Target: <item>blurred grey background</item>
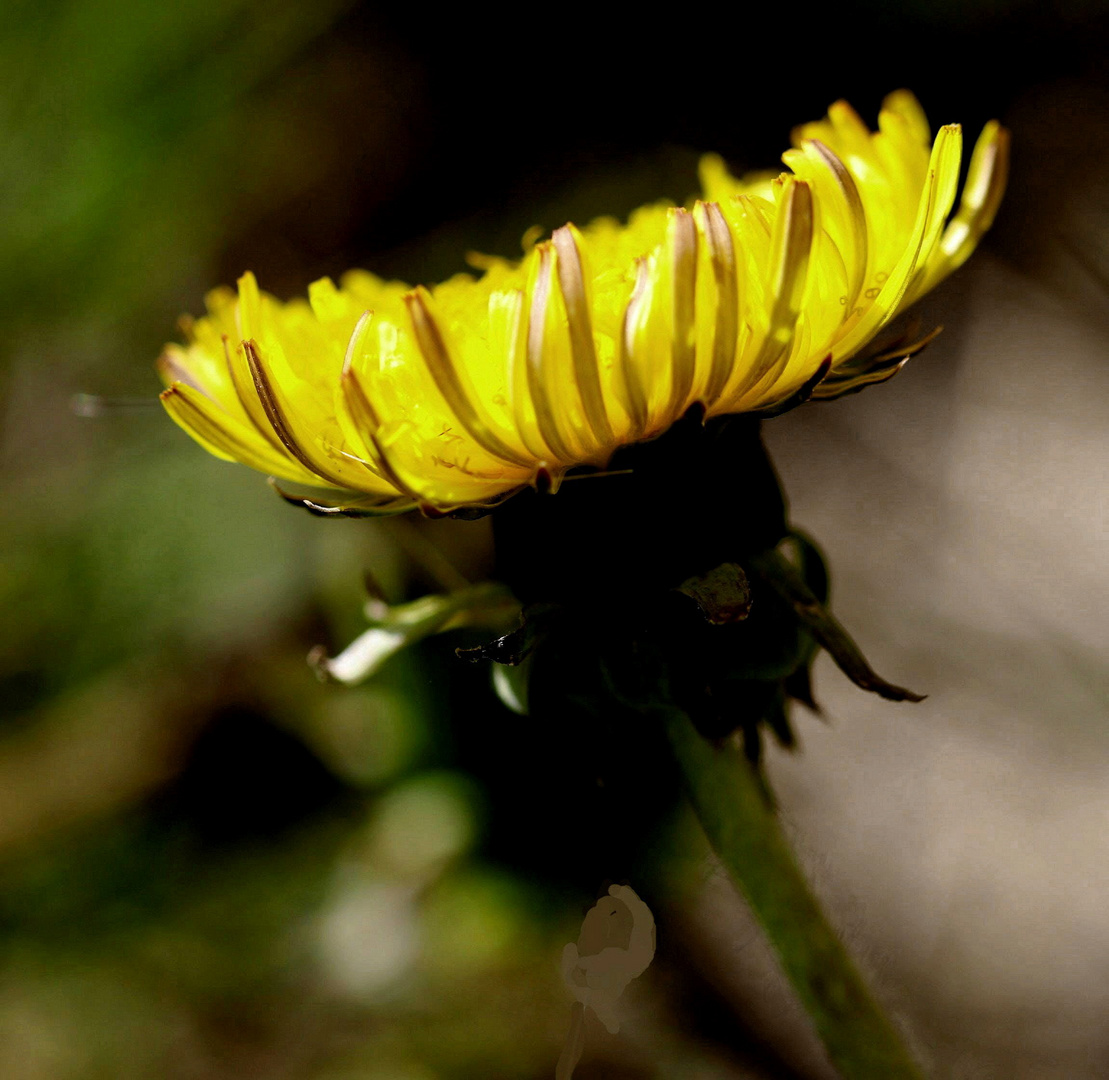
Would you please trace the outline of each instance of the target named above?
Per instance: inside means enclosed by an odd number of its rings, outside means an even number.
[[[930,694],[918,707],[866,697],[821,660],[815,686],[826,720],[797,712],[801,751],[770,759],[784,818],[820,896],[936,1077],[1079,1080],[1109,1075],[1109,964],[1106,512],[1109,459],[1109,96],[1104,5],[1007,3],[736,10],[653,25],[641,12],[558,12],[513,25],[514,49],[495,44],[494,15],[469,8],[443,14],[340,2],[14,0],[0,20],[0,270],[6,309],[0,379],[0,1075],[17,1080],[105,1078],[380,1080],[551,1076],[570,1014],[556,963],[591,900],[550,890],[486,844],[492,803],[451,739],[448,646],[403,655],[358,691],[318,685],[303,660],[312,644],[338,648],[362,628],[360,580],[368,567],[396,599],[439,587],[435,548],[473,580],[491,565],[484,524],[319,522],[282,505],[255,474],[208,458],[156,409],[153,361],[182,312],[200,313],[205,290],[250,268],[281,298],[353,265],[424,282],[461,270],[467,249],[513,254],[523,231],[691,194],[698,153],[716,149],[738,166],[773,167],[793,125],[846,95],[871,123],[884,93],[909,85],[936,123],[960,119],[971,137],[994,114],[1014,130],[1013,180],[1002,215],[982,251],[919,308],[944,334],[891,383],[833,404],[807,406],[766,426],[797,522],[818,536],[831,558],[835,608],[883,675]],[[634,988],[619,1037],[591,1027],[580,1077],[825,1077],[829,1072],[735,894],[694,845],[697,891],[658,916],[661,958]],[[70,408],[80,392],[119,400],[87,419]]]

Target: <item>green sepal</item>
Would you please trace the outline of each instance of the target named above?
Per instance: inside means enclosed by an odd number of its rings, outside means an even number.
[[[845,629],[810,589],[799,570],[777,549],[765,552],[751,560],[750,570],[767,584],[790,606],[800,623],[807,627],[817,642],[827,650],[843,672],[861,688],[874,692],[889,700],[919,702],[925,697],[886,681],[875,672]]]
[[[782,545],[792,552],[793,560],[806,585],[821,603],[828,604],[830,590],[830,580],[826,560],[821,549],[807,533],[794,528]],[[819,716],[823,712],[813,695],[811,677],[812,665],[820,647],[819,643],[808,630],[802,628],[803,645],[800,663],[783,681],[783,688],[788,697],[799,701]]]
[[[823,711],[813,694],[811,677],[812,661],[811,657],[783,680],[782,686],[789,698],[798,701],[815,714],[822,715]],[[813,653],[819,647],[813,640]]]

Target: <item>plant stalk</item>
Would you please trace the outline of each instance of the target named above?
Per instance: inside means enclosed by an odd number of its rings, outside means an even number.
[[[691,803],[713,849],[748,902],[843,1080],[923,1080],[923,1075],[895,1029],[879,1007],[810,890],[781,829],[756,770],[731,742],[719,748],[699,734],[686,715],[675,712],[667,718],[668,733]]]

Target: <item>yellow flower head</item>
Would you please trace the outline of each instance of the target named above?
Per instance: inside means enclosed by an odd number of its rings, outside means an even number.
[[[516,263],[490,257],[480,279],[463,274],[430,289],[387,282],[361,270],[311,284],[308,299],[283,304],[259,290],[252,274],[207,296],[208,315],[189,326],[187,345],[168,345],[158,365],[167,387],[161,398],[172,418],[212,453],[314,491],[310,499],[344,510],[395,512],[420,506],[434,513],[492,505],[542,477],[555,484],[575,465],[603,466],[618,447],[660,435],[695,402],[709,415],[769,410],[803,394],[826,398],[891,375],[915,347],[861,360],[859,353],[885,324],[963,262],[994,218],[1006,182],[1009,136],[995,121],[986,126],[975,147],[958,211],[952,216],[960,167],[961,128],[945,125],[934,140],[916,98],[902,90],[885,99],[875,134],[844,101],[831,106],[827,118],[797,128],[780,177],[734,179],[715,156],[701,162],[704,199],[688,209],[659,204],[641,208],[623,225],[606,217],[582,229],[566,224]]]

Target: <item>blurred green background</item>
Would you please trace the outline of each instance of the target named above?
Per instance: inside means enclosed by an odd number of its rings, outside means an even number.
[[[1017,131],[1013,189],[981,272],[1050,295],[1038,348],[1057,357],[1066,334],[1103,334],[1109,202],[1097,177],[1106,160],[1105,8],[1097,4],[866,5],[699,13],[653,25],[641,11],[554,10],[506,20],[469,5],[442,12],[329,0],[37,0],[8,0],[0,17],[0,285],[5,311],[0,374],[0,1074],[6,1080],[286,1078],[396,1080],[551,1076],[569,1015],[557,961],[592,899],[537,874],[497,821],[507,808],[486,777],[529,767],[509,752],[515,719],[436,641],[394,660],[358,690],[318,684],[304,660],[316,643],[335,651],[360,631],[365,569],[397,600],[440,586],[442,558],[472,581],[489,572],[486,524],[319,521],[281,504],[257,475],[206,456],[161,414],[152,363],[183,312],[201,313],[204,291],[251,268],[281,298],[354,265],[420,282],[462,271],[468,249],[513,254],[523,231],[691,194],[698,153],[716,149],[743,166],[773,166],[793,125],[847,95],[871,122],[882,94],[908,84],[937,121],[1006,118]],[[660,914],[660,962],[624,1041],[596,1032],[580,1077],[824,1076],[826,1068],[753,945],[753,985],[712,977],[713,951],[693,947],[705,917],[751,943],[741,912],[693,906],[670,923]],[[858,517],[841,477],[873,493],[897,433],[870,459],[852,417],[882,431],[881,402],[845,408],[841,423],[787,417],[774,448],[808,518],[846,565],[861,625],[888,645],[914,637],[880,612],[882,586],[907,574],[878,505],[864,539],[848,544]],[[1047,1024],[1018,1055],[1010,1038],[982,1042],[979,1025],[1019,1023],[952,1004],[951,983],[892,961],[884,978],[942,1075],[977,1076],[1048,1076],[1106,1076],[1109,1050],[1083,1028]],[[1071,679],[1025,720],[1044,731],[1082,695],[1104,702],[1105,659],[1062,604],[1053,632]],[[926,361],[935,373],[892,393],[890,409],[944,426],[971,332],[954,330]],[[1002,311],[993,278],[962,278],[938,298],[933,312],[969,327],[985,299]],[[899,490],[938,531],[949,525],[936,475],[894,472]],[[973,634],[954,619],[1001,686],[1021,652]],[[1048,434],[1052,447],[1101,436],[1064,418]],[[1032,391],[999,431],[1032,424],[1042,403]],[[785,802],[801,823],[811,802],[784,772]],[[917,612],[918,657],[945,635]],[[1043,1005],[1049,1014],[1073,1012],[1079,981]],[[1030,506],[1057,481],[1049,469],[1013,505]],[[818,867],[837,853],[818,829],[808,841]],[[79,393],[106,399],[90,418],[73,410]],[[1096,454],[1058,462],[1060,475],[1090,468]],[[850,559],[862,549],[878,569],[871,580]],[[480,730],[481,769],[461,729]],[[950,668],[923,665],[934,693]],[[1109,401],[1096,372],[1086,404]],[[896,928],[877,947],[899,955]],[[1090,795],[1103,815],[1106,780]]]

